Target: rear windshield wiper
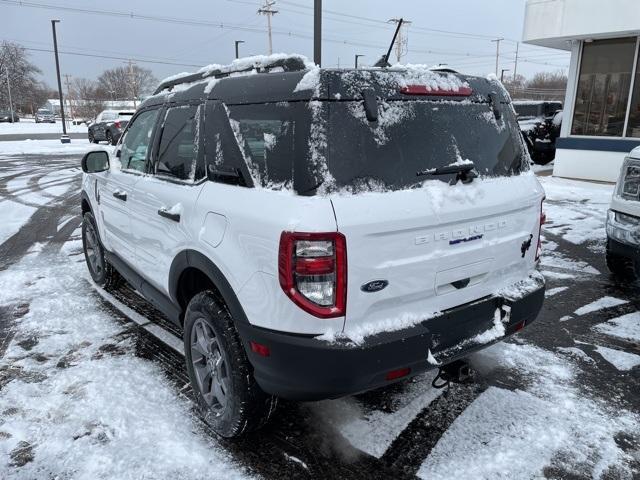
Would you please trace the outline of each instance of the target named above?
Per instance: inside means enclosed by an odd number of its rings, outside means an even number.
[[[466,162],[464,163],[447,165],[446,166],[422,170],[416,173],[417,177],[424,176],[435,176],[456,174],[455,178],[451,183],[452,185],[460,181],[463,183],[469,183],[473,181],[473,179],[478,177],[478,173],[475,169],[475,165],[471,162]]]

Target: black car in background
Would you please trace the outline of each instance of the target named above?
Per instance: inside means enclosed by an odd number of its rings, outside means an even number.
[[[513,101],[513,106],[518,116],[518,122],[528,148],[532,161],[537,164],[541,165],[545,165],[551,162],[555,157],[555,148],[556,139],[559,138],[562,119],[562,102],[556,101],[527,101]]]
[[[105,110],[98,115],[93,123],[88,126],[88,138],[91,143],[97,143],[101,141],[105,141],[111,145],[115,145],[135,111],[131,110]]]
[[[0,122],[6,122],[10,123],[19,122],[19,117],[17,113],[9,110],[0,110]]]

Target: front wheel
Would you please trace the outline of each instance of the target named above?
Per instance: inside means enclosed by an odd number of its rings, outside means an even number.
[[[84,213],[82,228],[82,238],[84,254],[87,266],[90,274],[92,278],[98,285],[108,289],[116,288],[122,283],[123,279],[120,275],[106,259],[104,254],[104,250],[99,238],[98,231],[94,218],[91,212]]]
[[[230,312],[220,297],[211,291],[205,291],[194,296],[187,307],[184,324],[184,341],[187,369],[197,402],[206,422],[222,437],[236,437],[260,427],[265,424],[275,409],[277,399],[263,392],[257,384],[253,376],[251,366],[234,325]]]

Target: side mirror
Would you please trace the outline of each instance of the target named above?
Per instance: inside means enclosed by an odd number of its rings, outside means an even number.
[[[84,173],[97,173],[106,171],[110,168],[109,157],[108,153],[103,150],[98,150],[92,151],[84,155],[81,162],[81,166]]]

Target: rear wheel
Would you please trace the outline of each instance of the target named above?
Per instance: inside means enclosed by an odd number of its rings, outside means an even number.
[[[94,217],[91,212],[84,213],[82,228],[82,237],[84,254],[88,269],[93,280],[99,285],[107,289],[119,287],[122,283],[123,279],[120,275],[106,259],[104,254],[104,250],[100,241]]]
[[[95,138],[92,132],[89,132],[88,135],[88,139],[90,143],[98,143],[95,139]]]
[[[638,279],[640,275],[640,262],[634,260],[630,258],[621,256],[613,253],[607,248],[606,257],[606,262],[609,269],[614,276],[621,280],[628,281],[634,281]]]
[[[185,314],[184,331],[184,343],[187,368],[198,406],[202,413],[206,422],[222,437],[236,437],[260,427],[265,424],[275,409],[277,399],[262,391],[253,377],[252,370],[228,309],[222,300],[214,292],[206,291],[195,295],[189,303]]]

